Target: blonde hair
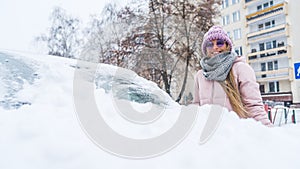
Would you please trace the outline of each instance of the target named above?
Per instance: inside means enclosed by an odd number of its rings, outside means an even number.
[[[231,69],[229,74],[224,82],[220,82],[220,83],[229,99],[231,105],[234,112],[236,112],[239,117],[242,118],[248,118],[249,116],[242,101],[242,99],[239,90],[235,81],[235,76],[234,78],[233,70]]]

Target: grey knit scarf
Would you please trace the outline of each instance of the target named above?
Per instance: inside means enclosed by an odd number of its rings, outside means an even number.
[[[237,55],[235,52],[224,52],[222,53],[212,57],[205,57],[201,59],[200,64],[203,69],[203,75],[209,80],[224,81],[226,78],[232,66],[235,59],[236,59]]]

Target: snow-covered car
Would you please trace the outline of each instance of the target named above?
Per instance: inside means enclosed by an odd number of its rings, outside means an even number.
[[[99,67],[96,71],[93,78],[97,89],[103,89],[106,93],[113,92],[115,98],[124,99],[140,103],[151,103],[163,106],[165,106],[174,101],[154,83],[140,77],[132,71],[118,67],[103,64],[99,64]],[[39,79],[39,75],[38,71],[40,66],[46,66],[42,64],[38,64],[32,57],[33,60],[24,58],[23,54],[17,54],[0,52],[0,76],[1,80],[0,85],[0,106],[6,109],[17,109],[24,105],[30,105],[32,101],[18,95],[26,85],[31,85]],[[70,67],[78,69],[90,69],[85,67],[83,68],[77,66],[77,61],[63,58],[55,58],[67,62],[61,64],[69,64]]]

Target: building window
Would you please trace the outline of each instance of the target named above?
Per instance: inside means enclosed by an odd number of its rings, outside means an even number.
[[[240,2],[240,0],[232,0],[232,4],[235,4]]]
[[[265,49],[264,43],[260,43],[259,46],[260,51],[264,51]]]
[[[228,7],[229,5],[229,0],[223,0],[222,3],[222,7],[223,9]]]
[[[236,46],[235,51],[237,54],[237,55],[242,56],[243,54],[242,50],[242,46],[238,47],[237,48]]]
[[[264,45],[264,43],[260,43],[259,46],[260,47],[260,51],[262,51],[266,49],[267,50],[271,49],[276,48],[276,40],[272,41],[270,41],[265,43]]]
[[[269,92],[275,92],[275,86],[274,82],[269,82]]]
[[[272,49],[272,43],[270,42],[266,42],[266,50],[271,49]]]
[[[278,62],[276,59],[275,61],[269,62],[268,63],[268,70],[278,70]]]
[[[276,40],[274,40],[273,43],[273,48],[276,48]]]
[[[273,21],[266,22],[265,25],[265,29],[268,29],[272,27],[275,27],[275,20],[271,20]]]
[[[273,6],[273,1],[270,1],[261,5],[258,5],[257,7],[257,11],[259,11],[267,8]]]
[[[228,37],[231,37],[230,32],[227,32]]]
[[[233,12],[232,16],[233,14],[233,22],[236,22],[240,20],[240,11],[235,11],[237,12]]]
[[[260,6],[257,6],[257,11],[263,10],[262,9],[262,5],[258,5]]]
[[[278,43],[277,45],[279,46],[277,47],[281,47],[285,45],[283,41],[279,42]]]
[[[278,61],[276,61],[278,60],[274,61],[274,70],[278,70]]]
[[[260,85],[259,89],[260,87],[260,92],[263,93],[265,93],[265,86],[264,85]]]
[[[265,25],[265,29],[267,29],[271,28],[271,22],[266,22]]]
[[[275,20],[272,20],[271,23],[271,27],[275,27]]]
[[[264,29],[268,29],[274,27],[275,27],[275,20],[273,20],[271,21],[266,22],[263,24],[258,24],[258,29],[259,31]]]
[[[279,82],[277,81],[275,82],[269,82],[269,92],[279,92]]]
[[[227,25],[231,22],[230,21],[229,15],[225,15],[227,16],[223,16],[222,20],[223,24],[223,25]]]
[[[266,63],[261,63],[261,71],[266,71]]]
[[[235,29],[234,31],[233,29],[234,39],[235,40],[241,39],[241,29]]]
[[[264,9],[268,8],[269,7],[269,3],[264,3],[263,5]]]
[[[268,71],[274,70],[273,69],[273,62],[268,62]]]
[[[258,27],[259,32],[261,30],[263,30],[263,24],[259,24]]]
[[[264,63],[261,63],[261,71],[266,71],[266,67],[267,65],[267,70],[270,71],[274,70],[278,70],[278,62],[276,59],[275,61],[271,61],[266,63],[262,62]]]

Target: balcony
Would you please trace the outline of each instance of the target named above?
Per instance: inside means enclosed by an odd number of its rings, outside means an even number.
[[[285,54],[281,54],[279,55],[267,56],[262,58],[250,59],[250,57],[248,63],[263,62],[270,60],[274,60],[288,56]],[[252,56],[252,58],[256,58],[254,57]]]
[[[247,24],[253,23],[254,22],[258,20],[259,20],[272,16],[285,13],[286,4],[285,4],[286,2],[282,3],[281,3],[270,7],[256,12],[248,15],[246,17]]]
[[[290,51],[290,46],[283,46],[277,45],[281,47],[279,47],[271,49],[255,52],[256,51],[251,51],[254,52],[247,55],[248,61],[250,63],[259,62],[267,60],[276,59],[280,58],[285,57],[291,58],[291,56],[289,52],[287,51]]]
[[[247,38],[249,39],[261,36],[275,32],[281,31],[283,30],[287,30],[288,28],[288,24],[282,24],[280,25],[266,29],[255,31],[247,34]]]
[[[262,30],[256,32],[252,32],[247,34],[247,44],[255,43],[261,41],[263,41],[270,38],[271,35],[273,37],[271,38],[284,37],[288,37],[289,35],[289,24],[283,24],[274,27]]]
[[[292,70],[291,68],[282,68],[277,70],[263,71],[259,71],[255,72],[257,81],[260,82],[274,81],[285,80],[291,80]]]
[[[270,37],[278,39],[283,38],[287,38],[289,36],[288,31],[279,31],[281,32],[274,33],[274,32],[266,34],[262,36],[257,37],[249,39],[248,41],[247,39],[247,45],[261,42],[266,41],[270,39]]]

